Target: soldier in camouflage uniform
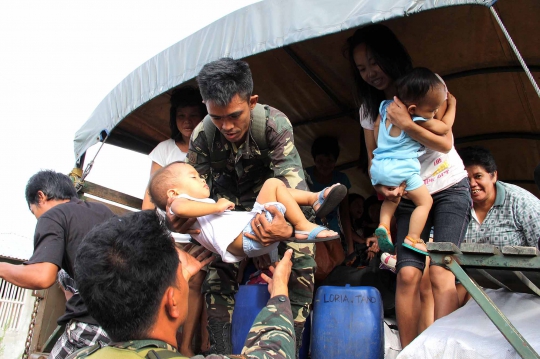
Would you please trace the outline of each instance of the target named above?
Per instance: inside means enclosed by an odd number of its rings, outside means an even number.
[[[187,358],[176,351],[176,332],[187,316],[188,307],[189,279],[210,261],[209,252],[201,248],[195,259],[181,249],[177,251],[168,231],[162,224],[161,219],[153,211],[141,211],[110,220],[88,234],[76,258],[76,277],[83,283],[79,289],[87,304],[89,312],[100,322],[110,335],[114,342],[105,347],[97,345],[83,349],[67,357],[71,359],[174,358]],[[292,264],[290,259],[293,251],[289,251],[275,268],[273,278],[265,278],[269,284],[270,300],[254,321],[241,355],[209,355],[207,359],[246,358],[290,359],[294,357],[295,338],[287,285]],[[192,358],[204,359],[200,355]]]
[[[250,211],[265,180],[274,177],[283,181],[287,187],[308,190],[305,180],[300,157],[294,144],[292,126],[285,114],[274,108],[257,104],[258,96],[252,95],[253,83],[249,66],[245,62],[225,58],[205,65],[197,77],[202,96],[209,114],[195,129],[192,135],[187,160],[208,183],[213,200],[223,197],[235,203],[235,209]],[[230,353],[230,325],[234,304],[234,295],[238,289],[237,281],[238,263],[225,263],[219,260],[211,264],[203,287],[208,310],[209,330],[212,353]],[[297,341],[297,351],[300,347],[301,335],[313,296],[315,263],[314,258],[314,244],[282,243],[279,247],[279,255],[283,254],[288,247],[294,249],[292,274],[289,281],[290,297]],[[265,242],[288,239],[293,235],[293,228],[287,225],[282,214],[270,207],[274,220],[269,224],[263,215],[258,215],[251,224],[257,237],[246,234],[249,238]]]

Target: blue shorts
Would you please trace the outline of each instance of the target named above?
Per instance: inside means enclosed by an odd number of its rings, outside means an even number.
[[[421,234],[421,237],[427,244],[431,230],[433,226],[433,238],[434,242],[451,242],[459,246],[466,232],[470,219],[470,212],[472,205],[469,183],[466,177],[459,182],[452,186],[442,191],[432,194],[433,202],[425,227]],[[395,213],[397,229],[396,238],[397,263],[396,268],[397,271],[404,267],[411,266],[423,271],[425,267],[426,257],[421,254],[404,247],[403,244],[405,237],[408,233],[410,218],[412,213],[416,207],[412,201],[402,198]]]
[[[420,187],[424,184],[419,174],[420,172],[420,164],[417,158],[406,159],[381,158],[383,159],[373,159],[370,171],[372,183],[374,185],[380,185],[398,187],[401,183],[406,182],[406,190],[411,191]]]
[[[244,234],[243,239],[243,249],[245,254],[249,257],[257,257],[266,254],[270,254],[271,263],[278,261],[278,256],[277,247],[279,243],[278,241],[267,246],[264,246],[260,243],[249,238],[248,239]],[[272,222],[273,218],[270,212],[269,212],[264,209],[264,206],[256,202],[254,206],[252,211],[261,213],[265,213],[266,219],[270,222]],[[276,202],[269,202],[264,205],[271,205],[274,206],[283,214],[285,214],[286,209],[282,203]],[[251,225],[251,220],[244,228],[243,232],[246,233],[254,234]]]

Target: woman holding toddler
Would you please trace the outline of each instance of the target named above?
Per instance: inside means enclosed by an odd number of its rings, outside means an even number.
[[[416,245],[405,241],[406,237],[410,237],[409,224],[412,214],[416,207],[405,191],[405,183],[390,188],[384,183],[376,188],[388,200],[398,204],[394,214],[397,222],[397,233],[394,241],[397,257],[396,269],[397,273],[396,314],[402,347],[406,346],[428,325],[431,314],[437,320],[458,308],[458,298],[453,274],[444,267],[432,265],[429,270],[430,283],[421,283],[427,260],[424,251],[411,251],[410,247],[423,248],[420,239],[427,242],[433,225],[435,242],[451,242],[459,246],[469,222],[471,202],[469,185],[463,164],[453,145],[452,120],[446,133],[435,133],[413,121],[411,107],[397,98],[396,81],[412,71],[412,61],[405,48],[388,28],[382,25],[372,25],[357,30],[347,41],[347,53],[355,81],[356,90],[355,95],[359,107],[360,121],[363,128],[368,155],[368,163],[371,168],[374,150],[378,147],[375,135],[375,124],[379,115],[381,101],[392,100],[384,105],[384,115],[387,122],[419,143],[423,150],[418,159],[420,169],[419,175],[432,199],[432,204],[427,215],[427,219]],[[448,100],[437,106],[435,117],[429,121],[442,121],[448,106],[455,111],[455,99],[448,93]],[[434,314],[427,305],[424,309],[422,304],[430,302],[424,294],[431,283],[434,302]],[[441,86],[445,86],[441,79]]]

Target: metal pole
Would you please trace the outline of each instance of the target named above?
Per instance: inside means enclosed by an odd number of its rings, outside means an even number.
[[[502,21],[495,10],[491,5],[490,10],[500,27],[511,47],[523,68],[525,72],[533,86],[538,96],[540,97],[540,89],[521,55],[505,27]]]

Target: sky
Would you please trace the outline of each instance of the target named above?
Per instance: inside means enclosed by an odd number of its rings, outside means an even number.
[[[106,0],[81,1],[1,0],[0,7],[0,132],[4,136],[0,141],[0,197],[2,201],[0,208],[0,237],[8,233],[16,234],[22,245],[30,249],[36,220],[28,209],[24,196],[25,186],[30,176],[42,169],[49,169],[68,174],[74,166],[73,136],[105,96],[125,77],[148,59],[175,43],[227,14],[257,1],[253,0],[178,0],[172,1]],[[88,180],[141,198],[149,176],[150,160],[145,156],[106,145],[99,155]],[[95,146],[87,154],[86,161],[93,157]]]

